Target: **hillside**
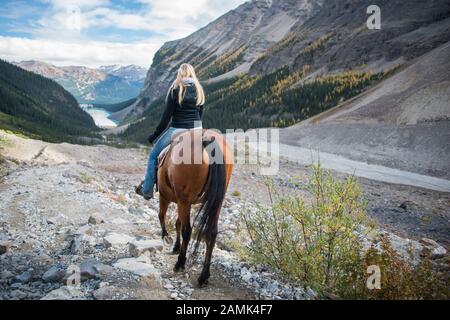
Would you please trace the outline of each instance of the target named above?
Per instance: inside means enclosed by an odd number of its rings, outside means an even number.
[[[292,81],[285,81],[279,84],[285,90],[296,86],[300,80],[297,73],[308,71],[302,76],[310,78],[325,74],[352,71],[377,73],[388,71],[394,67],[421,55],[450,40],[450,6],[446,0],[435,1],[431,3],[415,0],[406,4],[402,1],[396,0],[380,4],[383,15],[383,26],[381,30],[368,30],[365,23],[367,18],[366,10],[371,1],[345,1],[275,0],[273,1],[250,1],[233,10],[186,38],[166,43],[155,55],[142,92],[134,106],[119,115],[123,118],[135,119],[152,105],[167,89],[174,77],[178,66],[183,62],[189,62],[195,65],[201,78],[208,83],[214,82],[216,88],[221,88],[243,76],[249,81],[278,72],[287,66],[291,75],[297,78]],[[281,120],[289,118],[270,109],[281,106],[280,101],[270,102],[258,107],[266,126],[272,119]],[[243,112],[250,104],[246,103],[239,108],[240,115],[236,118],[249,115]],[[214,119],[221,115],[214,113]],[[234,123],[234,127],[238,127],[240,123]],[[269,83],[265,89],[270,90]]]
[[[24,69],[54,80],[75,96],[79,103],[95,103],[99,104],[104,103],[116,103],[135,98],[139,93],[144,83],[146,71],[144,68],[132,65],[123,67],[119,66],[103,66],[97,69],[79,66],[58,67],[50,64],[38,61],[23,61],[15,64]]]
[[[350,158],[440,177],[450,178],[450,109],[450,41],[414,61],[407,67],[363,95],[310,119],[281,131],[281,141],[290,145],[316,149],[345,156]]]
[[[54,81],[24,70],[16,66],[0,60],[0,128],[27,133],[44,140],[55,141],[63,141],[67,140],[76,141],[81,137],[91,137],[97,129],[92,118],[79,107],[77,102],[73,96]]]

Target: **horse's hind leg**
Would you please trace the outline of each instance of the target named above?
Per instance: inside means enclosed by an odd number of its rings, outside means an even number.
[[[178,254],[180,253],[181,245],[181,220],[178,218],[176,222],[176,241],[173,250],[173,254]]]
[[[198,278],[198,282],[199,286],[202,286],[207,284],[210,276],[210,269],[212,253],[213,250],[216,242],[217,232],[217,224],[213,230],[212,229],[211,234],[210,234],[205,237],[206,247],[206,252],[205,257],[204,264],[200,277]]]
[[[163,241],[166,241],[167,240],[169,236],[166,227],[166,214],[168,209],[169,203],[169,201],[168,201],[161,196],[160,197],[159,216],[160,223],[162,231],[162,235]]]
[[[192,231],[190,220],[190,213],[191,205],[186,203],[178,203],[178,216],[181,223],[182,239],[183,239],[180,253],[178,257],[178,260],[173,271],[178,272],[184,270],[186,259],[186,254]]]

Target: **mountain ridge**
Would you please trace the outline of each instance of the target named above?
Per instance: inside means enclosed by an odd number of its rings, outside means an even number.
[[[274,0],[272,1],[250,1],[229,12],[185,38],[165,43],[155,55],[143,88],[135,104],[117,116],[123,120],[138,119],[160,97],[164,95],[175,75],[178,66],[183,62],[189,62],[195,66],[202,81],[207,84],[216,83],[243,76],[253,77],[264,76],[276,72],[287,65],[291,73],[299,72],[306,67],[310,68],[306,78],[314,78],[331,73],[354,71],[378,73],[387,71],[427,52],[450,40],[450,4],[443,0],[427,3],[417,0],[413,0],[407,6],[399,0],[379,3],[383,13],[382,30],[369,30],[366,25],[367,15],[366,9],[372,3],[368,0],[352,1],[322,0],[318,1],[304,0]],[[290,83],[289,87],[295,87],[296,83]]]
[[[96,137],[98,129],[90,116],[80,108],[74,97],[57,82],[21,68],[0,59],[0,128],[28,134],[49,141],[72,141],[82,142],[83,137]]]
[[[14,64],[24,69],[41,75],[56,81],[64,87],[75,96],[80,103],[115,103],[120,102],[134,98],[138,95],[144,82],[145,76],[147,70],[141,67],[132,65],[124,66],[102,66],[96,69],[82,66],[64,66],[60,67],[45,62],[34,60],[27,61],[15,62]]]

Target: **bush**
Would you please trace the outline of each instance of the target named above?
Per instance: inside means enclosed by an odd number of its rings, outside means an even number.
[[[341,287],[346,287],[349,278],[353,281],[359,274],[346,274],[351,270],[355,269],[353,265],[361,265],[360,254],[362,249],[360,239],[361,225],[366,224],[365,206],[360,188],[353,177],[348,178],[345,182],[338,182],[328,173],[323,171],[319,166],[314,166],[313,176],[307,188],[313,197],[313,201],[308,205],[300,197],[283,197],[278,194],[271,183],[267,185],[272,204],[270,209],[257,205],[256,210],[243,213],[244,230],[249,237],[250,243],[242,250],[252,262],[259,264],[266,264],[281,271],[285,275],[294,280],[300,280],[303,284],[311,287],[320,292],[344,293]]]
[[[448,299],[450,295],[448,268],[448,261],[443,262],[447,269],[441,270],[436,262],[430,259],[430,254],[424,250],[421,261],[418,265],[414,266],[405,261],[392,247],[388,239],[384,237],[380,239],[381,243],[381,252],[372,247],[365,254],[364,269],[371,265],[378,265],[381,271],[381,286],[380,290],[369,290],[361,283],[358,298],[373,299],[388,299],[392,300],[403,299]]]
[[[240,240],[236,242],[241,255],[251,263],[269,266],[278,271],[293,281],[299,281],[304,287],[309,286],[322,295],[353,299],[391,299],[445,297],[445,279],[434,271],[430,262],[425,260],[417,267],[411,266],[399,257],[391,247],[387,239],[381,239],[382,251],[372,248],[365,251],[362,244],[362,238],[374,231],[374,225],[366,216],[366,203],[359,185],[354,177],[350,177],[343,181],[339,181],[317,164],[313,169],[312,177],[304,189],[311,195],[311,201],[306,202],[298,196],[283,196],[278,194],[271,182],[267,183],[271,204],[268,208],[258,204],[253,208],[241,213]],[[366,284],[368,278],[367,267],[375,264],[381,268],[381,290],[368,290]]]

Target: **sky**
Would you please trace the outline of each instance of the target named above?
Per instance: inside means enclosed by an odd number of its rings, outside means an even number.
[[[96,67],[115,64],[124,65],[133,64],[148,68],[151,64],[154,53],[166,42],[185,37],[232,9],[245,2],[245,0],[83,0],[0,0],[0,58],[8,61],[41,60],[58,66],[77,65]]]

